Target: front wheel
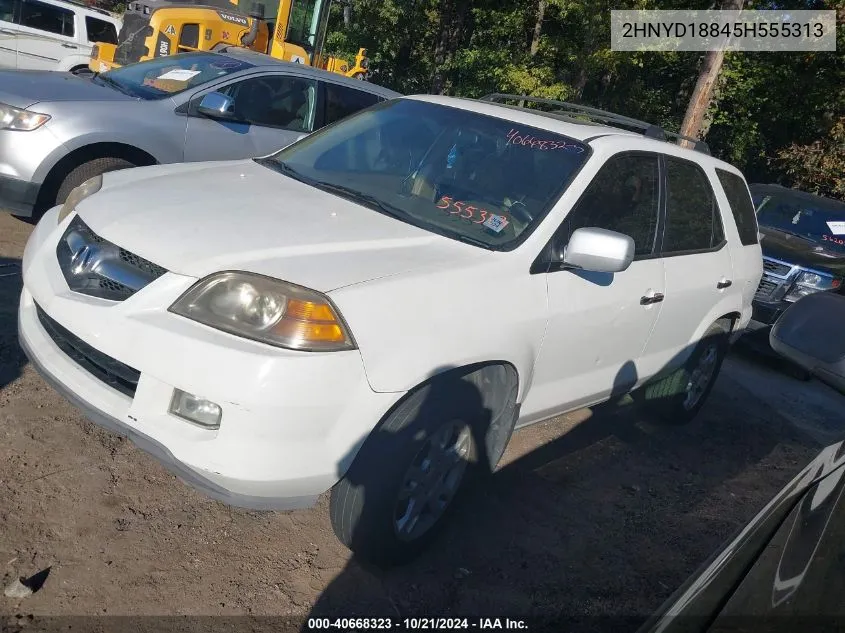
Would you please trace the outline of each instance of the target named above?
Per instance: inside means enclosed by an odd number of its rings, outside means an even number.
[[[729,338],[730,328],[725,321],[717,321],[708,328],[682,367],[664,378],[644,386],[634,394],[634,399],[643,404],[662,420],[674,424],[684,424],[691,421],[703,406],[713,387],[729,347]]]
[[[487,446],[491,433],[495,435],[492,462],[497,462],[510,433],[491,424],[480,391],[471,381],[457,379],[432,381],[397,405],[365,442],[345,476],[331,489],[330,512],[332,527],[339,540],[361,558],[377,565],[388,566],[409,561],[425,548],[441,528],[454,503],[470,477],[485,470],[480,466],[488,456],[479,457],[479,447]]]

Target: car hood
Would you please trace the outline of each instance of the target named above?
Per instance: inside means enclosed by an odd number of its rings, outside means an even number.
[[[111,88],[93,83],[90,79],[62,72],[13,70],[11,71],[0,71],[0,102],[19,108],[24,109],[41,102],[72,101],[124,101],[132,99]]]
[[[764,236],[761,245],[763,254],[793,264],[813,268],[839,276],[845,276],[845,250],[838,249],[833,245],[828,245],[823,241],[805,239],[782,232],[770,227],[760,226],[760,231]]]
[[[489,251],[434,234],[292,179],[250,160],[145,167],[106,174],[102,191],[79,204],[78,211],[82,219],[100,236],[173,272],[199,278],[220,270],[245,270],[278,278],[324,292],[357,283],[426,267],[454,265],[463,261],[491,255]]]

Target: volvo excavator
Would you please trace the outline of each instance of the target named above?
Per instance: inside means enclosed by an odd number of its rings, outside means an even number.
[[[342,59],[323,54],[331,0],[267,0],[268,4],[254,3],[246,14],[239,8],[239,0],[133,0],[128,4],[117,44],[95,43],[88,67],[94,73],[101,73],[126,64],[185,52],[214,50],[234,46],[242,46],[287,61],[313,66],[359,79],[367,79],[369,65],[365,48],[360,48],[353,65]]]

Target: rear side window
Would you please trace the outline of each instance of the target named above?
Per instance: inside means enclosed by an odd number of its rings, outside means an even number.
[[[658,217],[659,181],[658,159],[656,155],[622,154],[610,158],[601,168],[565,220],[565,242],[577,228],[594,227],[615,231],[629,236],[635,241],[635,256],[643,257],[653,254]]]
[[[325,99],[324,124],[327,125],[375,104],[381,100],[377,95],[359,90],[326,82],[325,87]]]
[[[112,23],[89,16],[85,16],[85,20],[87,36],[88,41],[94,43],[99,42],[117,45],[118,43],[116,27]]]
[[[51,33],[70,37],[74,36],[74,14],[70,10],[32,0],[28,0],[22,4],[20,25]]]
[[[736,175],[720,169],[716,169],[716,173],[726,195],[743,245],[753,245],[758,243],[758,229],[754,205],[743,179]]]
[[[695,163],[666,156],[667,176],[667,218],[663,241],[663,255],[696,251],[709,250],[719,246],[724,240],[724,233],[714,194],[708,178],[702,169]]]

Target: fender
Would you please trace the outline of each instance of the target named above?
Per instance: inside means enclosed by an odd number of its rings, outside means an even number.
[[[146,133],[134,130],[130,139],[118,132],[114,133],[98,131],[66,139],[45,158],[36,170],[33,181],[43,183],[47,176],[60,160],[76,150],[100,143],[108,143],[125,145],[142,151],[152,156],[156,163],[172,163],[181,161],[183,154],[182,138],[175,140],[163,134],[163,130],[145,126]]]
[[[403,273],[338,289],[328,293],[339,309],[359,347],[371,388],[378,392],[406,392],[440,372],[452,368],[491,362],[509,363],[516,369],[519,388],[516,402],[521,403],[530,386],[535,362],[544,336],[548,315],[546,279],[541,275],[528,275],[529,261],[519,253],[496,253],[470,246],[478,251],[472,259],[456,259],[437,268]],[[420,309],[421,303],[439,303],[435,311],[430,306]]]

